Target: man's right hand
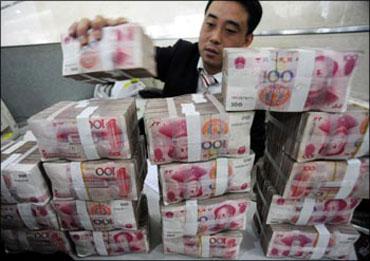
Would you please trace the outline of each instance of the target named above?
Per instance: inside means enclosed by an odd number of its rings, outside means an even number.
[[[111,19],[105,18],[99,15],[93,20],[90,20],[86,18],[82,18],[79,22],[75,22],[70,26],[68,31],[70,36],[79,39],[82,46],[87,45],[91,41],[96,40],[100,40],[102,36],[102,28],[106,26],[111,26],[128,23],[127,19],[120,17],[116,19]]]

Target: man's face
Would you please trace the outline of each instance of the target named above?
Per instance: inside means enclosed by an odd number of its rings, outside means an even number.
[[[248,15],[244,7],[237,2],[231,1],[213,1],[209,7],[205,16],[202,26],[199,39],[199,48],[200,56],[202,57],[204,66],[208,73],[213,74],[221,71],[223,58],[223,48],[230,47],[245,47],[249,46],[253,39],[253,35],[247,35],[247,23]]]

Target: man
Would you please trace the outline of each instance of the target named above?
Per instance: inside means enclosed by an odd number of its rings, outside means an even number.
[[[161,97],[171,97],[186,94],[200,92],[221,93],[223,52],[223,48],[232,47],[249,47],[253,40],[253,32],[260,21],[262,14],[262,8],[259,1],[209,1],[205,10],[205,17],[201,29],[199,39],[199,43],[193,43],[179,39],[172,47],[156,47],[157,78],[165,83]],[[127,22],[124,18],[119,18],[115,20],[108,19],[98,16],[95,20],[91,21],[85,18],[78,22],[72,24],[69,31],[70,35],[79,38],[82,45],[86,44],[92,40],[99,40],[101,37],[101,28],[105,26],[115,25]],[[263,155],[265,134],[264,127],[264,111],[256,111],[255,118],[251,131],[251,147],[256,154],[256,159]]]

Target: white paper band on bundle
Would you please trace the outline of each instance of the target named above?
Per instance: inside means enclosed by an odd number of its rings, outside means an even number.
[[[28,141],[22,141],[18,142],[12,146],[7,149],[1,152],[4,154],[10,154],[25,144]]]
[[[38,149],[37,145],[35,145],[35,146],[31,148],[19,157],[10,165],[8,167],[15,171],[28,172],[35,168],[35,165],[33,164],[28,164],[18,163],[20,162],[31,154]]]
[[[209,243],[210,239],[210,236],[201,236],[201,257],[210,257],[210,247]]]
[[[103,236],[103,232],[99,231],[93,231],[93,238],[96,250],[98,254],[98,255],[102,256],[106,256],[108,255],[107,250],[105,245]]]
[[[361,145],[356,154],[356,156],[360,156],[367,155],[369,152],[369,130],[370,126],[367,127],[362,143],[361,144]]]
[[[204,95],[200,93],[195,93],[197,94],[192,94],[192,99],[194,103],[206,103],[207,101],[204,97]]]
[[[303,204],[299,217],[296,223],[296,225],[306,225],[310,218],[314,209],[315,203],[316,203],[314,199],[310,198],[305,198]]]
[[[93,230],[93,227],[91,223],[90,217],[87,211],[86,201],[77,200],[75,201],[76,205],[76,208],[78,217],[80,222],[86,231],[87,230]]]
[[[79,200],[87,200],[89,199],[87,193],[84,181],[83,180],[81,169],[81,163],[79,162],[71,162],[70,165],[70,173],[72,180],[72,184],[75,192]]]
[[[327,229],[324,224],[317,224],[319,225],[315,225],[315,227],[318,232],[318,238],[315,248],[314,246],[312,257],[311,255],[310,259],[321,259],[324,255],[326,250],[329,243],[330,237],[330,233]]]
[[[99,107],[95,106],[90,106],[92,107],[88,107],[81,112],[76,118],[78,131],[82,146],[86,156],[88,160],[99,159],[99,155],[98,154],[94,143],[90,126],[89,118],[92,113],[93,115],[94,111]]]
[[[347,169],[345,174],[341,183],[341,186],[335,197],[335,199],[340,199],[348,197],[352,191],[360,175],[360,171],[361,161],[358,159],[352,159],[347,161]]]
[[[219,112],[220,113],[226,113],[226,112],[222,103],[218,101],[218,99],[214,96],[210,94],[205,94],[206,96],[216,108]]]
[[[191,162],[197,161],[201,160],[201,124],[199,112],[196,111],[194,106],[191,102],[187,104],[181,104],[182,109],[182,113],[186,114],[187,136],[188,157],[188,161]]]
[[[39,229],[37,222],[35,218],[32,213],[32,204],[28,203],[24,203],[20,204],[17,204],[17,208],[20,216],[25,225],[31,230]]]
[[[11,155],[6,159],[6,160],[1,163],[1,195],[5,200],[5,201],[9,203],[14,202],[14,203],[17,202],[13,196],[11,194],[6,184],[5,179],[5,175],[3,172],[4,169],[13,164],[13,163],[18,161],[18,160],[22,155],[23,154],[16,153]],[[11,173],[9,177],[11,180]]]
[[[307,98],[311,85],[312,76],[315,65],[315,58],[316,50],[299,50],[299,58],[295,77],[292,79],[295,83],[295,88],[293,88],[288,111],[289,110],[301,110],[304,108],[305,102],[304,102]]]
[[[185,209],[186,215],[185,219],[184,232],[185,235],[194,235],[194,237],[197,233],[198,227],[198,207],[197,200],[187,200],[185,204]]]
[[[137,226],[134,212],[134,208],[131,201],[129,200],[115,200],[111,203],[112,209],[113,221],[115,225],[123,226],[127,224],[131,224],[132,225],[132,229],[137,229]]]
[[[1,196],[5,201],[5,202],[10,203],[14,203],[18,202],[16,200],[11,194],[6,184],[4,179],[4,175],[1,174]]]
[[[82,100],[78,102],[77,103],[75,106],[75,108],[83,108],[89,105],[89,100]]]
[[[1,151],[4,151],[8,148],[12,146],[16,143],[13,139],[12,141],[11,141],[8,143],[2,146],[1,147]]]
[[[174,99],[172,98],[166,98],[167,106],[170,118],[171,117],[175,117],[177,116],[177,112],[176,107],[174,101]]]
[[[24,154],[17,153],[13,153],[15,154],[10,155],[6,160],[1,163],[1,171],[3,171],[5,169],[9,166],[19,161],[20,157]]]
[[[185,245],[184,241],[185,241],[183,233],[178,231],[168,231],[164,230],[163,233],[163,243],[165,251],[167,252],[167,248],[177,253],[184,253],[184,245]]]
[[[71,102],[67,104],[51,114],[46,118],[46,121],[51,121],[55,119],[59,114],[68,108],[75,104],[76,103]]]
[[[228,182],[228,159],[224,158],[217,158],[216,162],[217,166],[216,183],[216,188],[215,195],[220,195],[224,194],[227,188]]]

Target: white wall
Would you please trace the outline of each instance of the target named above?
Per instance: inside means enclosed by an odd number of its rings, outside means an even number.
[[[198,36],[203,16],[206,1],[22,1],[1,10],[1,46],[27,45],[59,42],[59,35],[67,30],[69,25],[83,17],[93,18],[98,14],[112,18],[122,16],[126,17],[131,21],[137,22],[144,26],[148,34],[155,39],[191,38],[195,40]],[[353,25],[369,25],[369,1],[261,1],[264,12],[262,20],[255,33],[270,30],[280,30],[310,28],[348,26]],[[6,6],[6,2],[18,2],[16,1],[2,1],[2,7]]]

